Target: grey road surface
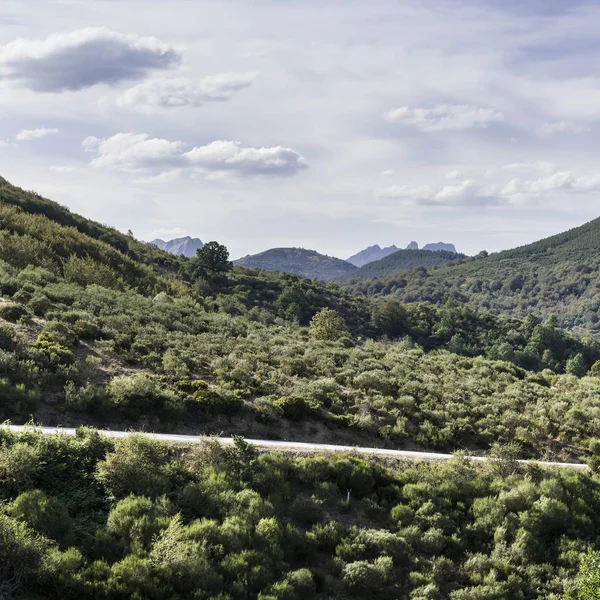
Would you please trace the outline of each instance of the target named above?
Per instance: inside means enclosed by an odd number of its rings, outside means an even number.
[[[284,451],[313,452],[330,452],[339,453],[348,452],[376,456],[384,456],[402,458],[413,460],[447,460],[454,458],[452,454],[387,449],[301,442],[245,439],[247,442],[260,448]],[[140,433],[149,438],[165,442],[190,444],[197,443],[207,439],[213,439],[225,445],[233,445],[233,438],[223,437],[208,437],[199,436],[122,431],[98,430],[98,433],[109,438],[121,438]],[[47,435],[62,435],[73,436],[77,433],[75,428],[40,427],[10,425],[6,427],[11,431],[18,433],[26,430],[35,431]],[[586,464],[519,460],[519,463],[537,465],[541,467],[578,469],[583,471],[590,469]],[[467,456],[471,461],[486,462],[494,461],[494,458],[479,456]]]

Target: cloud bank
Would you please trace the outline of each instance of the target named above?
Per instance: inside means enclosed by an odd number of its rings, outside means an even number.
[[[600,176],[591,174],[587,175],[575,175],[570,171],[550,170],[547,163],[532,163],[533,168],[543,171],[541,176],[519,177],[502,182],[482,183],[472,178],[467,178],[452,184],[435,187],[426,185],[420,186],[395,185],[377,190],[376,195],[381,198],[400,199],[404,204],[447,206],[495,206],[524,204],[534,202],[558,192],[575,193],[588,193],[600,191]],[[527,164],[511,164],[504,167],[509,170],[526,168]]]

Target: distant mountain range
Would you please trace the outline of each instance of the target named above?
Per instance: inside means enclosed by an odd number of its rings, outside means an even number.
[[[155,239],[150,243],[172,254],[181,255],[188,257],[192,257],[196,256],[196,251],[204,246],[203,242],[198,238],[192,238],[189,236],[178,238],[167,241],[159,239]]]
[[[355,266],[346,261],[321,254],[315,251],[298,248],[276,248],[254,255],[250,255],[234,261],[234,265],[263,270],[289,272],[324,281],[330,281],[340,278],[345,274],[356,270]]]
[[[457,256],[454,245],[441,242],[426,245],[422,250],[418,250],[418,244],[412,241],[405,250],[400,250],[394,245],[382,248],[378,245],[373,245],[350,257],[347,261],[321,254],[315,251],[298,248],[275,248],[253,255],[249,255],[234,261],[234,265],[264,270],[294,273],[323,281],[344,281],[352,278],[365,279],[387,275],[419,266],[432,267],[449,261]],[[187,236],[170,240],[155,239],[150,243],[161,249],[175,255],[194,257],[198,249],[205,246],[200,239]]]
[[[382,248],[378,245],[374,245],[368,247],[347,259],[348,262],[358,267],[380,260],[398,251],[398,247],[394,245]],[[456,254],[457,252],[455,246],[449,243],[440,242],[427,244],[421,249],[424,251],[444,251]],[[418,243],[412,240],[405,250],[419,250]]]
[[[357,267],[361,267],[367,264],[381,259],[397,251],[399,249],[394,245],[382,248],[378,245],[368,246],[367,248],[348,258],[347,261]]]

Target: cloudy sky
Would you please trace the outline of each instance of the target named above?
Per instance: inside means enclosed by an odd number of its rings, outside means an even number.
[[[508,248],[564,230],[600,215],[600,41],[600,3],[574,0],[406,0],[366,2],[362,0],[3,0],[0,6],[0,174],[16,185],[40,192],[82,214],[147,239],[190,235],[227,244],[234,258],[276,246],[301,246],[344,258],[369,244],[449,241],[468,254]]]

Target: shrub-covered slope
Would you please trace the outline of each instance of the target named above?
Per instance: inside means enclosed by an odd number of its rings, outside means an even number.
[[[298,248],[276,248],[254,255],[244,257],[234,262],[234,264],[248,268],[293,273],[325,281],[331,281],[339,278],[343,275],[357,270],[355,266],[341,259],[323,255],[315,251]]]
[[[324,284],[290,274],[235,268],[215,276],[212,271],[200,276],[192,259],[174,260],[155,249],[145,263],[60,221],[69,217],[49,201],[43,201],[47,215],[0,203],[0,239],[13,241],[0,252],[0,418],[22,423],[32,416],[40,423],[227,433],[419,448],[489,450],[495,442],[518,444],[522,457],[593,457],[595,450],[589,439],[600,436],[595,417],[598,407],[600,346],[596,342],[581,340],[558,328],[555,321],[501,319],[449,301],[443,306],[367,300],[346,295],[333,284]],[[90,230],[103,227],[73,215]],[[31,251],[39,242],[44,252]]]
[[[111,228],[74,214],[66,208],[33,192],[27,192],[10,184],[0,176],[0,229],[3,233],[0,242],[0,258],[22,267],[29,265],[42,266],[62,275],[65,267],[75,276],[76,271],[94,271],[99,280],[93,278],[94,273],[90,273],[91,280],[99,283],[121,279],[124,284],[140,286],[144,289],[155,283],[157,274],[178,272],[179,263],[175,257],[153,246],[138,241]],[[87,260],[87,269],[80,263]]]

